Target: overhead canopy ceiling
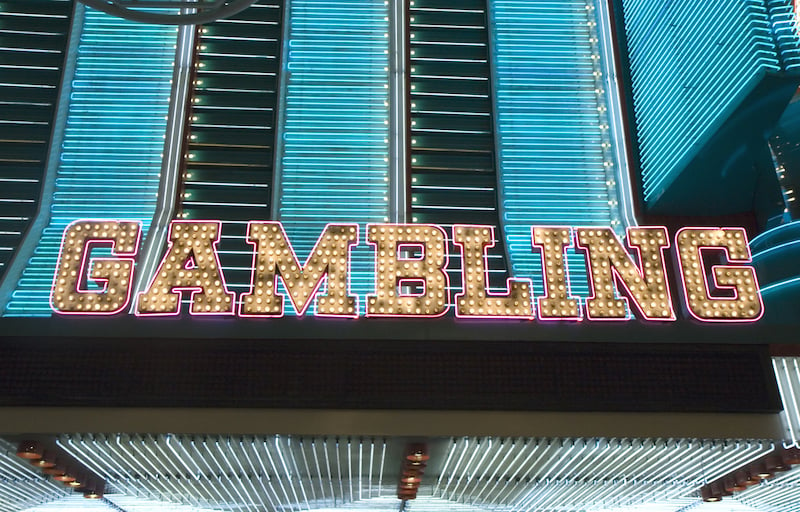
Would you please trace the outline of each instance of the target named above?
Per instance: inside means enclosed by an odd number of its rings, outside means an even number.
[[[771,441],[743,440],[459,437],[422,440],[429,458],[416,498],[403,502],[397,496],[403,462],[409,442],[421,440],[404,438],[189,435],[65,434],[43,440],[70,462],[73,472],[89,470],[89,477],[105,481],[105,496],[100,500],[85,500],[15,455],[16,445],[0,439],[0,502],[0,511],[67,510],[72,506],[105,505],[107,510],[157,510],[170,504],[174,510],[287,511],[302,510],[363,510],[464,511],[492,510],[511,511],[600,511],[642,507],[635,510],[674,511],[701,504],[700,487],[769,453],[775,447]],[[733,510],[791,511],[800,510],[800,471],[794,470],[773,477],[723,500]]]

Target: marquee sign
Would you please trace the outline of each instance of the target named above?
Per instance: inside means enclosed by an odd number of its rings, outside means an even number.
[[[672,253],[680,279],[680,292],[686,312],[697,320],[713,322],[745,322],[760,319],[764,308],[744,228],[688,227],[677,231],[673,247],[665,227],[628,227],[625,243],[609,227],[532,226],[531,250],[540,253],[545,294],[534,298],[531,278],[509,278],[504,293],[489,292],[487,282],[487,249],[495,243],[492,226],[456,225],[446,231],[442,226],[421,224],[370,224],[366,226],[366,242],[375,250],[375,291],[364,297],[366,317],[439,317],[449,312],[449,280],[445,269],[448,259],[448,235],[460,252],[463,288],[452,299],[456,317],[555,320],[628,320],[634,317],[649,321],[676,321],[666,262],[667,253]],[[305,263],[299,261],[281,222],[253,221],[248,224],[247,240],[253,247],[250,291],[238,296],[227,288],[216,251],[221,225],[219,221],[173,221],[170,226],[168,247],[149,285],[134,297],[133,289],[135,266],[142,229],[139,221],[77,220],[65,229],[51,295],[51,307],[59,314],[110,315],[127,311],[133,301],[136,316],[179,315],[181,298],[189,298],[191,315],[237,315],[241,317],[282,317],[289,306],[302,315],[311,307],[316,316],[358,318],[360,299],[349,289],[350,250],[359,243],[360,226],[347,223],[326,225]],[[585,255],[591,296],[582,301],[571,295],[564,251],[573,245]],[[111,247],[111,257],[93,257],[93,247]],[[285,292],[279,291],[279,279]]]

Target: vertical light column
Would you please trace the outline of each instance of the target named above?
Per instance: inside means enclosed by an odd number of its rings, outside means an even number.
[[[150,282],[158,266],[163,249],[167,243],[170,222],[175,214],[176,203],[175,198],[180,184],[179,177],[183,155],[184,125],[188,110],[187,99],[192,72],[193,51],[195,42],[195,27],[191,25],[179,26],[171,91],[171,100],[167,119],[160,187],[158,194],[159,202],[151,224],[147,238],[143,240],[136,267],[135,286],[132,296],[136,297]],[[135,301],[131,301],[131,308],[135,308]]]
[[[188,89],[190,108],[188,116],[185,152],[181,163],[182,173],[180,180],[176,218],[191,220],[213,219],[222,221],[221,239],[217,249],[228,290],[245,294],[250,288],[253,247],[246,243],[247,222],[254,220],[270,220],[272,214],[273,176],[276,140],[276,109],[282,49],[283,15],[282,2],[275,0],[262,0],[229,18],[221,19],[200,27],[195,45],[194,78]]]
[[[51,314],[49,299],[54,270],[64,229],[74,219],[89,218],[140,220],[146,233],[156,208],[178,28],[143,24],[119,19],[86,7],[83,28],[78,49],[60,160],[58,165],[49,221],[4,312],[4,316],[47,316]]]
[[[785,430],[784,435],[785,444],[800,448],[800,358],[794,357],[773,357],[772,362],[775,375],[784,409],[780,416]]]
[[[389,221],[389,2],[384,0],[293,0],[288,3],[288,55],[285,63],[283,87],[283,139],[277,166],[278,215],[301,261],[305,260],[325,225],[332,222],[356,222],[360,224]],[[361,246],[353,251],[351,270],[352,289],[362,297],[373,290],[373,254],[362,240]]]
[[[407,0],[392,0],[389,15],[389,41],[390,63],[389,67],[390,111],[389,135],[390,141],[390,164],[389,168],[390,176],[389,180],[391,192],[389,201],[390,209],[390,222],[401,223],[407,222],[407,173],[408,165],[407,150],[408,144],[407,133],[407,71],[406,66],[407,50],[406,46],[407,34],[406,18]]]
[[[410,149],[411,198],[410,209],[412,222],[438,224],[450,232],[453,225],[464,224],[499,226],[494,120],[489,52],[489,32],[486,0],[415,0],[409,9]],[[500,240],[487,250],[488,287],[494,291],[505,290],[508,275],[504,243]],[[460,291],[462,286],[461,249],[450,242],[448,264],[450,287],[454,293]],[[493,234],[502,240],[499,228]]]
[[[495,90],[501,218],[514,277],[534,277],[535,292],[543,294],[540,254],[531,250],[531,225],[604,226],[622,227],[616,188],[613,142],[609,134],[608,109],[603,68],[602,49],[598,36],[594,2],[585,0],[561,0],[549,2],[531,2],[523,0],[494,0],[489,3],[493,30],[493,75]],[[585,296],[588,292],[583,255],[571,250],[567,254],[572,293]]]

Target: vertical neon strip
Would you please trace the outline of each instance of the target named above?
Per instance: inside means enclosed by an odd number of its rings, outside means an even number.
[[[407,203],[407,117],[406,106],[407,90],[406,79],[407,75],[406,64],[406,0],[393,0],[390,18],[390,73],[389,81],[391,98],[390,105],[390,187],[391,191],[390,200],[390,221],[397,223],[406,223]]]
[[[8,304],[4,316],[50,316],[49,297],[62,234],[68,223],[81,218],[114,218],[141,222],[146,234],[156,206],[178,28],[150,25],[121,20],[87,8],[79,44],[66,125],[50,213],[51,219]]]
[[[389,8],[386,0],[347,0],[336,2],[324,0],[295,0],[288,3],[289,47],[283,105],[283,149],[280,157],[277,188],[280,196],[278,215],[301,261],[305,260],[327,223],[352,222],[362,225],[389,221]],[[373,258],[368,247],[353,250],[351,283],[354,292],[362,296],[373,290]]]
[[[614,163],[608,131],[606,96],[602,90],[603,78],[601,50],[597,36],[594,2],[583,0],[532,2],[521,0],[495,0],[489,3],[493,30],[493,66],[496,101],[501,217],[514,277],[541,276],[541,257],[531,249],[530,226],[538,225],[620,226],[618,207],[612,180]],[[568,263],[573,295],[588,295],[584,257],[570,248],[568,252]],[[543,295],[543,285],[540,277],[534,281],[536,295]]]
[[[603,143],[612,145],[605,148],[615,169],[610,175],[615,176],[606,183],[614,193],[619,203],[618,211],[620,223],[614,225],[615,231],[619,236],[624,236],[624,229],[638,225],[634,205],[634,186],[631,181],[624,121],[624,117],[620,95],[620,78],[617,74],[617,63],[614,51],[616,43],[613,33],[611,22],[610,6],[608,0],[595,0],[595,7],[597,18],[595,36],[600,49],[602,81],[599,81],[597,92],[606,96],[607,109],[607,132],[608,140]]]

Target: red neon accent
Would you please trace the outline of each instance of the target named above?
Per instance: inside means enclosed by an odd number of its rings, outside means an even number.
[[[196,261],[195,256],[192,252],[185,262],[183,266],[184,270],[192,270],[197,268],[198,266]]]
[[[417,297],[422,297],[426,295],[427,291],[427,287],[426,280],[421,278],[415,278],[402,278],[398,280],[396,287],[398,290],[406,286],[410,287],[414,287],[418,286],[422,288],[422,291],[417,293],[416,292],[403,294],[404,296]],[[415,259],[419,260],[419,258],[405,258],[408,259]],[[402,294],[398,291],[397,291],[398,296]]]
[[[409,243],[402,243],[398,244],[397,249],[397,254],[396,258],[399,260],[410,261],[419,261],[424,259],[425,253],[425,248],[424,244],[413,242]],[[403,256],[401,253],[405,251],[417,253],[419,254],[415,256]]]

